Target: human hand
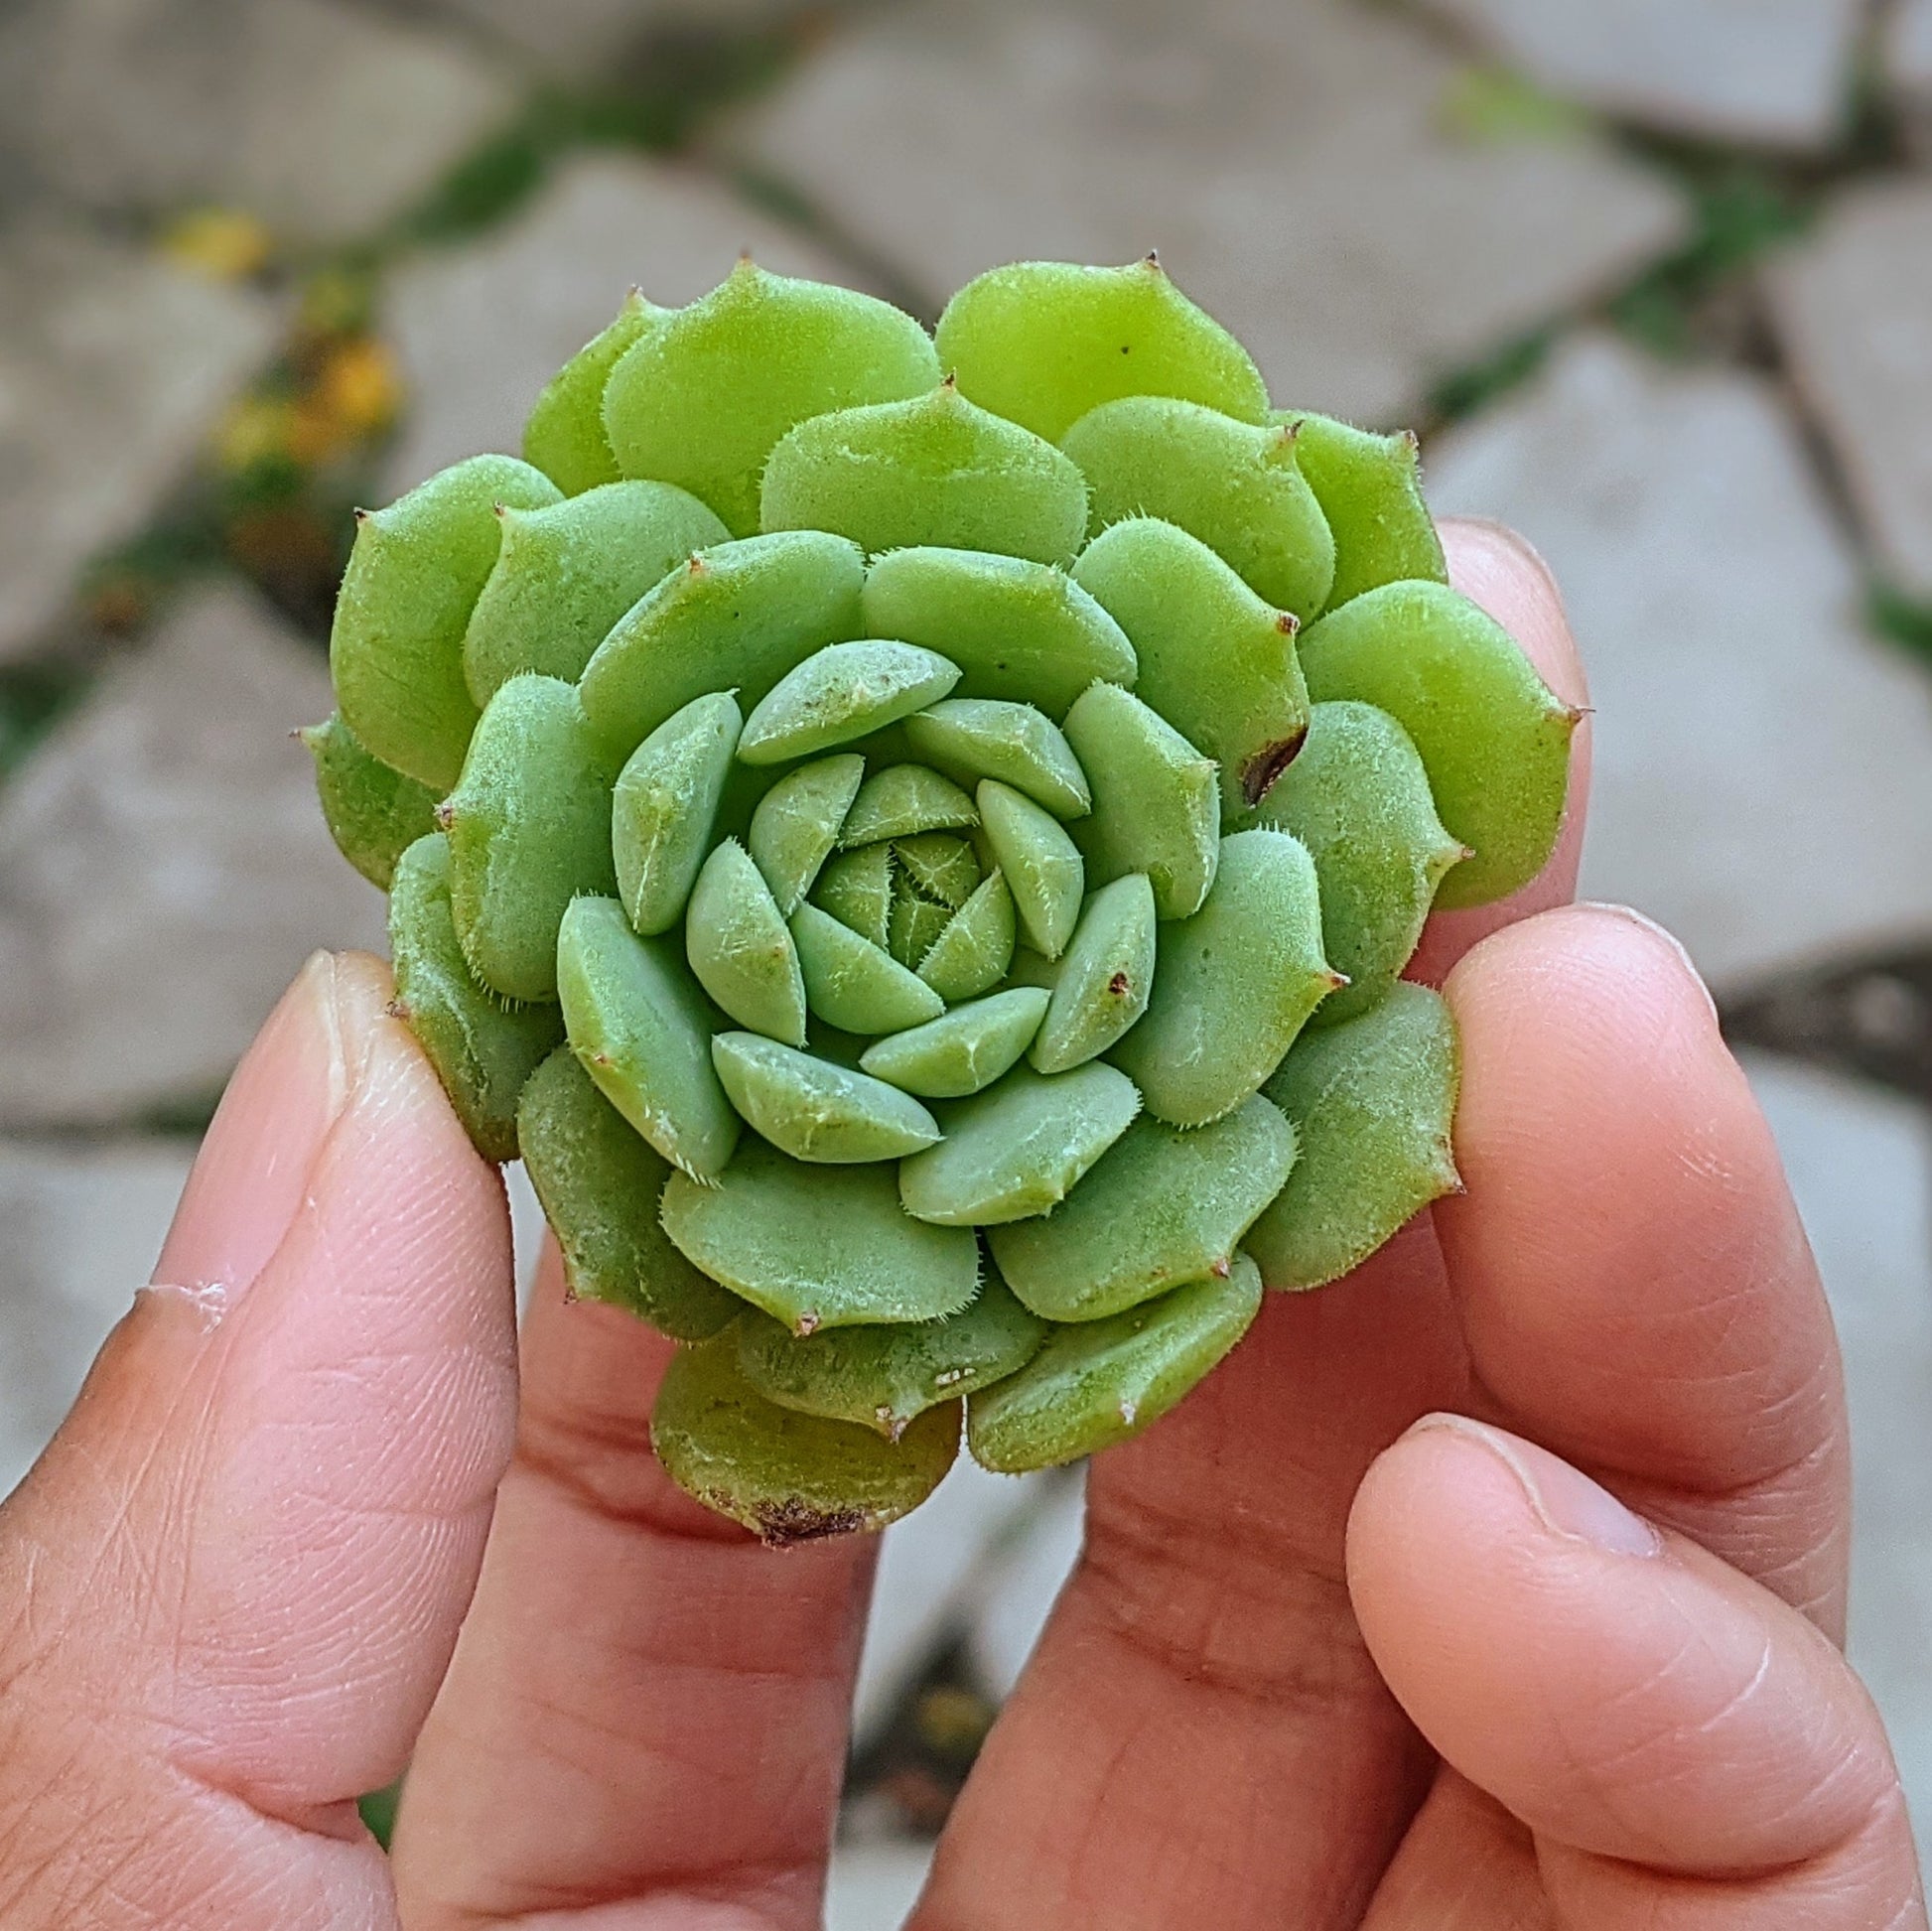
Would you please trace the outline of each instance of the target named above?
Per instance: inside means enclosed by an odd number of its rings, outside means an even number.
[[[1237,1354],[1177,1412],[1092,1468],[1087,1552],[952,1817],[916,1931],[1315,1928],[1646,1931],[1924,1926],[1909,1831],[1881,1726],[1840,1654],[1848,1493],[1842,1394],[1829,1316],[1766,1131],[1682,953],[1626,913],[1569,908],[1582,811],[1544,878],[1508,905],[1438,919],[1426,944],[1465,1039],[1457,1154],[1467,1186],[1337,1288],[1271,1302]],[[602,1931],[786,1931],[816,1923],[873,1551],[857,1539],[772,1555],[671,1489],[648,1454],[647,1409],[669,1346],[622,1312],[566,1302],[549,1255],[516,1361],[507,1219],[499,1180],[471,1152],[369,959],[309,966],[234,1077],[155,1275],[105,1348],[68,1425],[0,1516],[0,1922],[7,1926]],[[1565,697],[1584,695],[1557,599],[1539,567],[1499,531],[1447,529],[1456,581],[1512,628]],[[415,1754],[392,1865],[360,1830],[353,1795],[388,1781]]]

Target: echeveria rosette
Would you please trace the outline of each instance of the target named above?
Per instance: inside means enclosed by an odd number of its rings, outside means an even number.
[[[477,456],[361,521],[332,643],[340,716],[311,734],[326,812],[344,853],[391,896],[397,998],[482,1153],[525,1160],[578,1296],[625,1305],[681,1341],[652,1417],[657,1453],[681,1485],[773,1542],[882,1526],[928,1495],[966,1441],[986,1466],[1015,1471],[1077,1458],[1148,1427],[1236,1345],[1269,1289],[1309,1290],[1341,1277],[1449,1186],[1457,1044],[1442,999],[1400,979],[1431,906],[1498,898],[1536,874],[1558,835],[1574,722],[1502,629],[1451,589],[1418,483],[1415,444],[1274,406],[1248,353],[1148,261],[1118,270],[1021,263],[969,284],[931,334],[884,302],[740,265],[717,291],[681,311],[633,299],[538,400],[521,460]]]

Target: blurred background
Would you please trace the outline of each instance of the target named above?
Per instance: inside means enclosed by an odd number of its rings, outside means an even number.
[[[1514,521],[1557,568],[1590,664],[1600,733],[1587,892],[1637,903],[1679,931],[1711,981],[1783,1146],[1844,1331],[1860,1459],[1854,1651],[1888,1716],[1924,1834],[1932,1824],[1932,0],[900,0],[804,10],[777,0],[8,0],[0,5],[0,1493],[28,1466],[152,1259],[222,1078],[301,958],[317,944],[381,943],[381,904],[330,848],[291,728],[330,710],[323,643],[353,502],[384,500],[460,455],[508,448],[543,377],[612,316],[630,282],[667,304],[695,297],[748,245],[769,267],[866,285],[931,318],[951,288],[994,261],[1036,254],[1118,263],[1157,245],[1178,281],[1251,344],[1280,401],[1422,430],[1435,505]],[[1079,1482],[961,1473],[887,1545],[833,1904],[838,1931],[897,1925],[938,1825],[1079,1544]]]

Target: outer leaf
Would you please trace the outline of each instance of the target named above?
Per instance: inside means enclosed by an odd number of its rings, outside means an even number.
[[[926,396],[822,415],[797,425],[774,449],[762,480],[761,516],[764,529],[815,528],[850,536],[870,554],[916,544],[933,544],[1026,557],[1047,564],[1069,562],[1086,534],[1087,489],[1078,468],[1047,441],[973,405],[948,382]]]
[[[525,1169],[560,1246],[570,1295],[628,1309],[678,1340],[693,1341],[713,1335],[744,1310],[744,1304],[692,1266],[662,1232],[656,1205],[671,1168],[600,1092],[569,1049],[560,1047],[541,1064],[524,1085],[517,1111],[518,1142]]]
[[[991,1470],[1015,1473],[1076,1460],[1137,1435],[1174,1407],[1238,1343],[1259,1310],[1262,1295],[1260,1272],[1246,1255],[1237,1255],[1226,1279],[1208,1278],[1105,1319],[1053,1327],[1026,1369],[970,1399],[967,1434],[974,1458]]]
[[[511,1006],[477,983],[464,960],[451,913],[447,839],[434,833],[413,843],[398,865],[388,913],[396,991],[395,1010],[423,1046],[470,1137],[483,1158],[501,1163],[517,1157],[517,1100],[527,1079],[562,1036],[562,1020],[554,1006]]]
[[[1019,1370],[1037,1349],[1048,1330],[1014,1298],[996,1271],[990,1271],[976,1299],[963,1312],[938,1321],[830,1328],[802,1340],[768,1317],[747,1313],[736,1329],[740,1371],[759,1392],[787,1409],[865,1425],[896,1441],[916,1416],[943,1402],[954,1402]]]
[[[894,1443],[865,1427],[795,1413],[764,1400],[739,1371],[735,1340],[728,1334],[675,1355],[660,1386],[651,1420],[652,1446],[670,1478],[706,1506],[743,1524],[769,1546],[780,1547],[842,1534],[880,1530],[915,1507],[937,1487],[958,1454],[960,1410],[956,1402],[928,1410]]]
[[[434,831],[436,794],[426,786],[376,759],[355,738],[338,714],[321,725],[305,729],[299,734],[315,759],[319,796],[326,821],[339,850],[362,876],[383,892],[389,891],[397,862],[410,844]]]
[[[1423,759],[1443,822],[1474,854],[1444,882],[1438,902],[1447,908],[1490,902],[1531,881],[1547,862],[1562,825],[1567,794],[1570,742],[1581,715],[1552,694],[1509,633],[1472,603],[1445,586],[1400,582],[1360,595],[1305,633],[1301,651],[1311,693],[1316,700],[1354,698],[1388,711],[1406,728]]]
[[[916,396],[936,386],[941,373],[931,342],[917,323],[889,304],[851,290],[771,275],[746,260],[710,294],[647,331],[619,361],[604,392],[604,422],[622,474],[678,483],[708,503],[738,536],[758,530],[759,480],[774,447],[794,425],[827,412]]]
[[[362,514],[337,605],[330,646],[331,668],[342,716],[373,757],[440,792],[454,784],[479,714],[464,678],[463,647],[470,617],[496,560],[500,537],[497,504],[532,509],[560,500],[556,486],[539,472],[509,457],[478,456],[440,473],[383,510]]]
[[[1282,1192],[1250,1232],[1248,1243],[1271,1287],[1307,1290],[1337,1279],[1361,1263],[1422,1208],[1458,1185],[1450,1148],[1450,1130],[1459,1079],[1459,1056],[1452,1019],[1439,994],[1407,983],[1397,985],[1378,1007],[1342,1025],[1311,1033],[1292,1051],[1266,1090],[1302,1133],[1303,1156]]]
[[[826,1327],[885,1321],[922,1321],[956,1314],[970,1304],[979,1285],[979,1249],[971,1230],[921,1224],[901,1211],[890,1165],[806,1167],[757,1140],[749,1140],[715,1185],[703,1185],[683,1174],[674,1174],[665,1189],[661,1215],[668,1235],[694,1264],[801,1335]]]
[[[1056,443],[1076,419],[1113,397],[1147,394],[1188,398],[1252,423],[1264,421],[1268,406],[1265,385],[1245,347],[1176,289],[1153,256],[1123,268],[1100,268],[1053,262],[1026,262],[995,269],[970,282],[952,298],[937,328],[940,360],[956,374],[962,392],[986,407]]]

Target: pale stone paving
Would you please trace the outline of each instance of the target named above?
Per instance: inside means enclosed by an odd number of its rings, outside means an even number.
[[[309,753],[288,734],[332,708],[323,657],[241,590],[218,589],[192,596],[138,654],[114,665],[0,792],[0,1125],[121,1121],[161,1105],[196,1100],[216,1089],[306,955],[320,945],[385,945],[382,900],[337,855],[316,806]]]
[[[362,235],[401,214],[515,110],[520,94],[505,70],[462,45],[340,0],[23,0],[0,15],[0,151],[55,193],[97,207],[158,208],[207,202],[245,208],[292,238],[329,241]]]
[[[1722,991],[1787,966],[1932,929],[1932,684],[1904,653],[1863,630],[1862,576],[1826,505],[1789,418],[1764,380],[1730,370],[1666,368],[1607,336],[1572,341],[1534,381],[1427,453],[1426,482],[1436,511],[1492,515],[1525,531],[1555,569],[1584,650],[1595,708],[1595,770],[1583,880],[1586,895],[1630,901],[1672,926]]]
[[[798,0],[543,0],[539,6],[528,0],[401,0],[401,11],[462,23],[499,42],[543,71],[589,81],[609,80],[612,64],[622,62],[652,33],[700,30],[708,32],[743,30],[799,10]]]
[[[143,528],[194,462],[215,413],[268,356],[277,334],[275,308],[258,295],[185,274],[137,250],[62,223],[35,218],[0,228],[0,661],[30,648],[64,610],[78,574],[91,557]]]
[[[1932,1130],[1922,1109],[1855,1082],[1752,1054],[1746,1068],[1777,1140],[1833,1308],[1843,1349],[1852,1429],[1855,1488],[1850,1655],[1883,1711],[1923,1848],[1932,1848],[1932,1675],[1926,1668],[1924,1631],[1932,1624],[1932,1461],[1925,1453],[1926,1416],[1932,1412]]]
[[[135,1139],[83,1151],[0,1141],[0,1224],[7,1232],[0,1254],[0,1497],[24,1475],[79,1390],[86,1368],[112,1325],[127,1311],[137,1288],[149,1279],[192,1160],[193,1143]]]
[[[1160,0],[976,0],[884,10],[839,36],[731,132],[729,145],[798,190],[938,303],[975,272],[1027,255],[1119,263],[1158,247],[1181,284],[1251,345],[1285,406],[1313,405],[1371,422],[1402,419],[1443,373],[1621,282],[1681,237],[1682,208],[1665,184],[1580,133],[1546,140],[1465,141],[1444,132],[1458,69],[1426,36],[1338,0],[1207,0],[1179,11]]]
[[[1885,70],[1899,97],[1923,121],[1932,122],[1932,0],[1898,0],[1887,23],[1883,50]]]
[[[1774,319],[1792,373],[1832,447],[1883,570],[1896,586],[1921,601],[1932,602],[1932,178],[1897,180],[1851,192],[1833,204],[1815,236],[1773,263],[1767,275]]]
[[[1644,124],[1710,140],[1772,144],[1804,149],[1826,148],[1843,131],[1848,117],[1854,54],[1866,8],[1863,0],[1427,0],[1427,4],[1557,93]]]
[[[686,303],[718,283],[745,248],[773,271],[860,283],[861,278],[710,178],[689,169],[632,158],[597,157],[577,161],[559,173],[536,201],[486,240],[451,251],[428,250],[399,268],[389,279],[382,326],[398,352],[413,404],[408,424],[386,467],[385,489],[395,495],[451,462],[483,450],[517,452],[523,420],[543,385],[565,359],[614,318],[630,284],[666,306]]]

